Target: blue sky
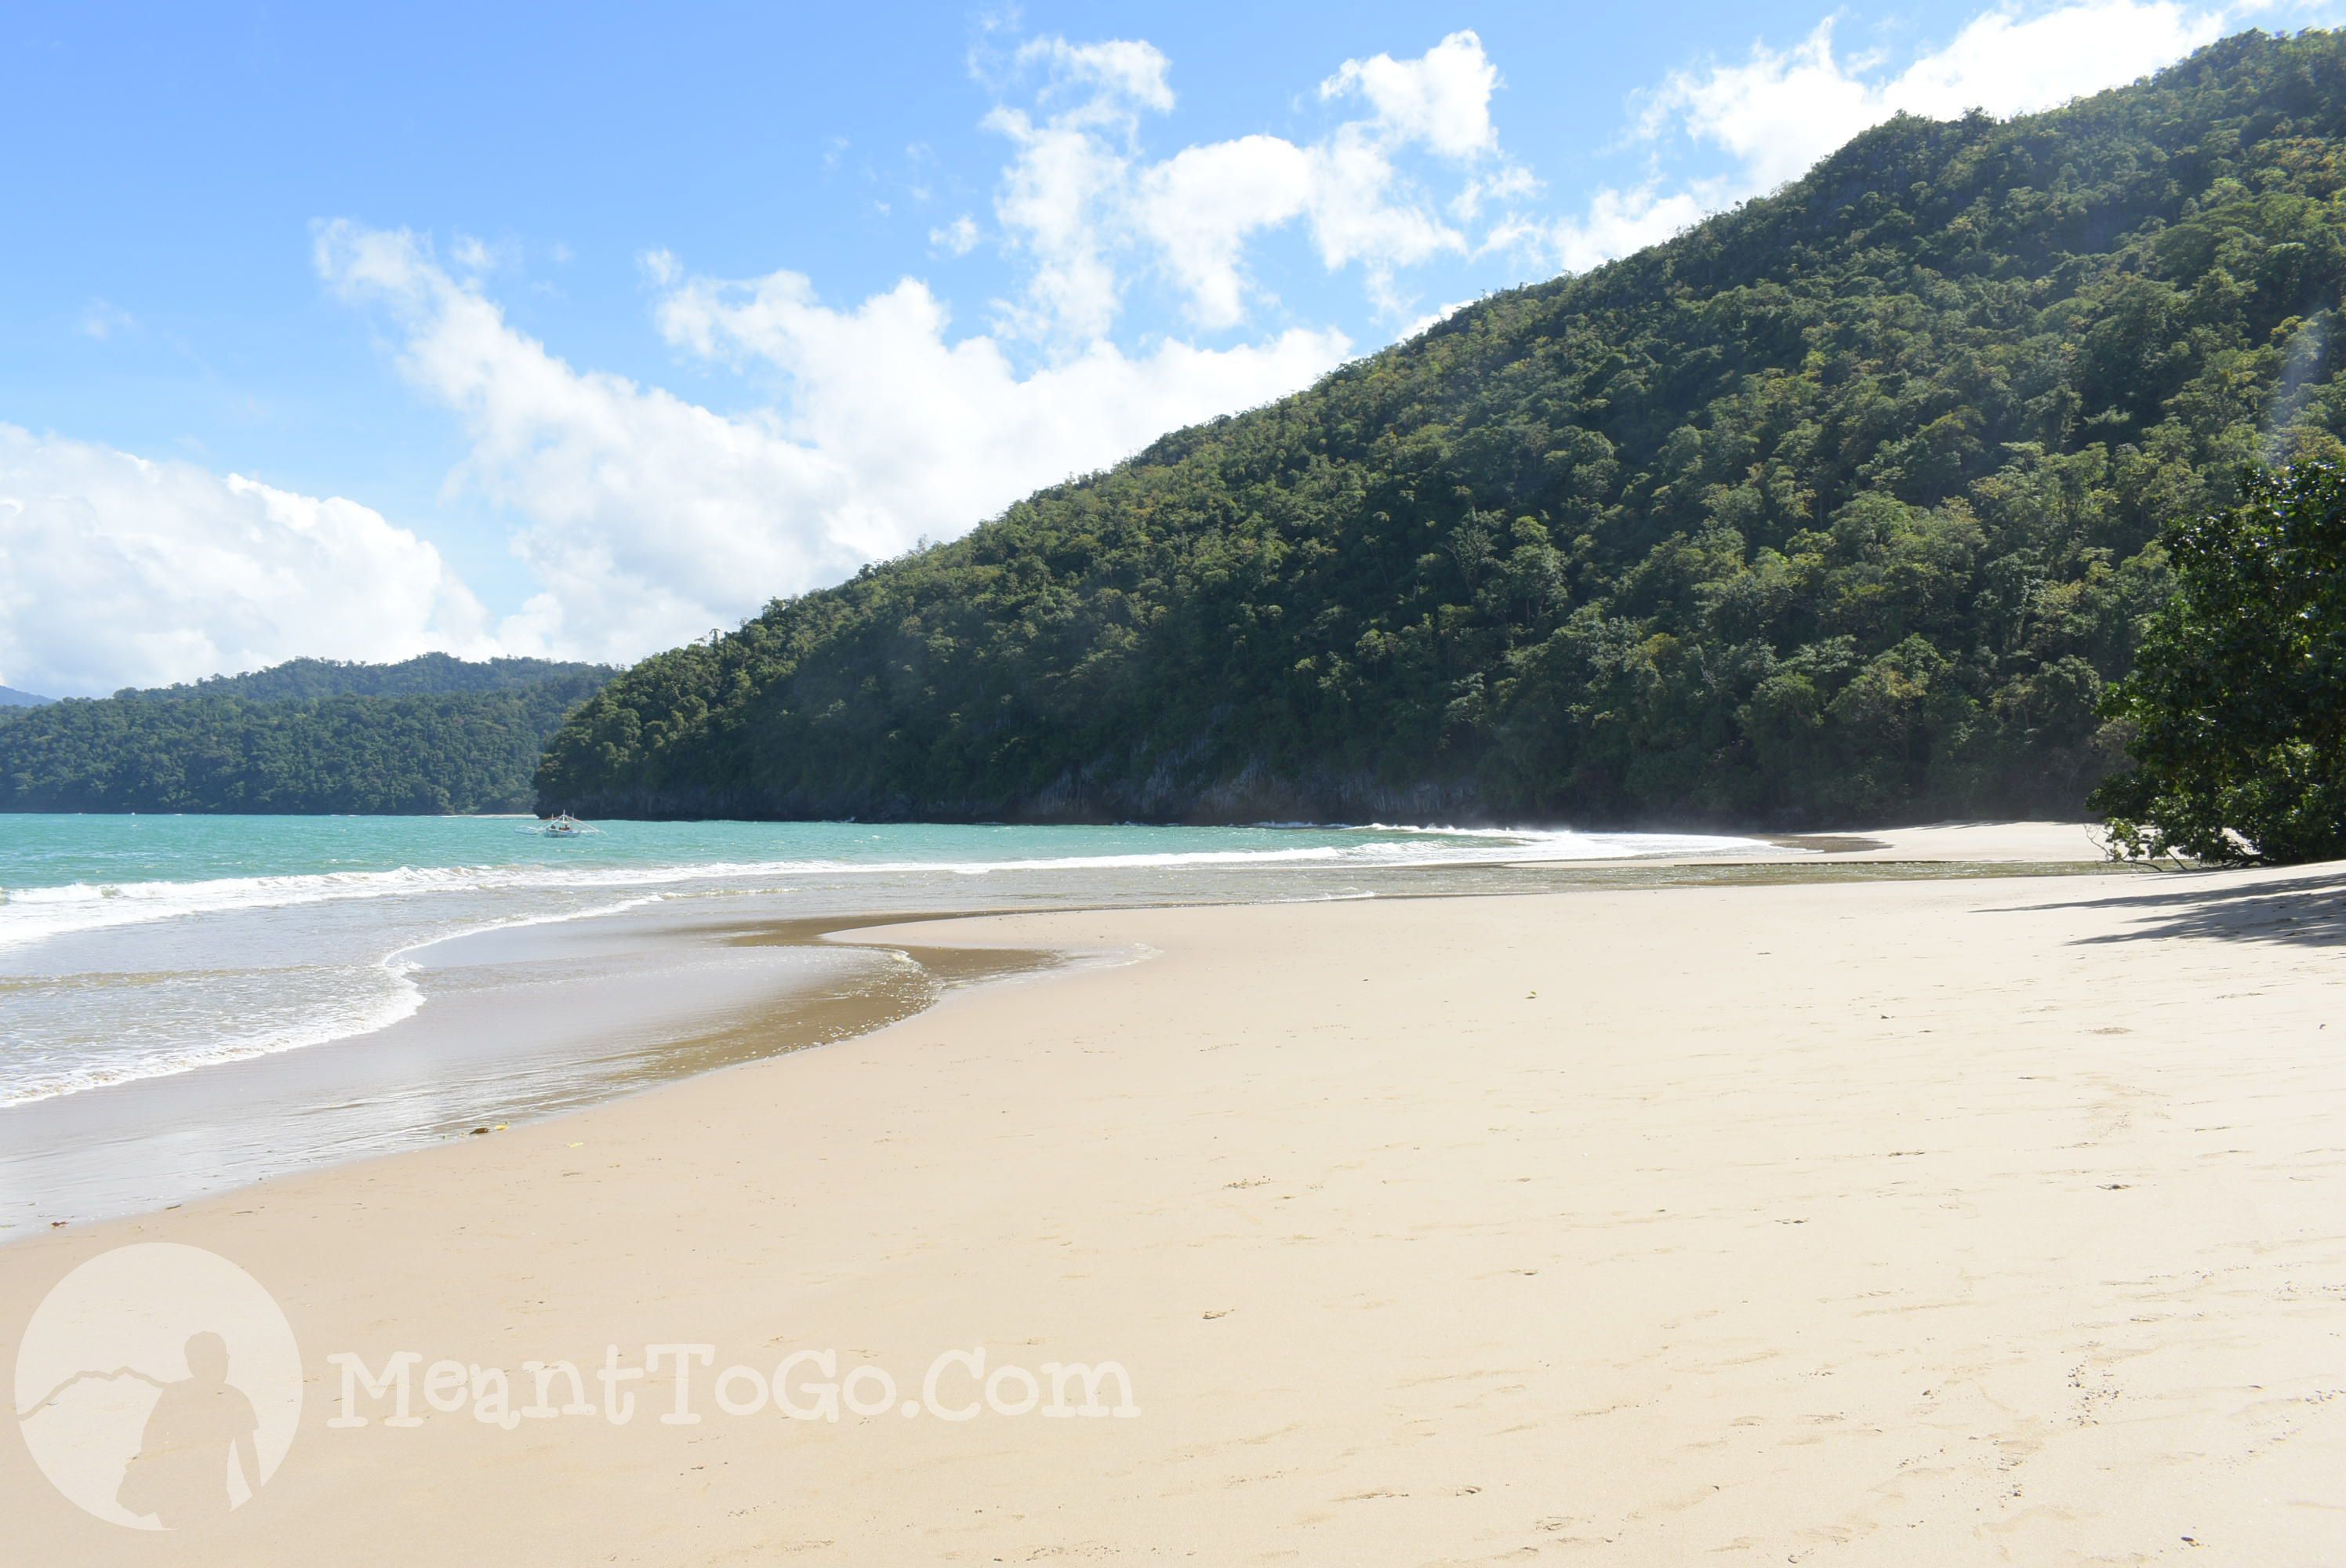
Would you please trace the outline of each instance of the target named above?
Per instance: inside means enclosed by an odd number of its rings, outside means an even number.
[[[862,560],[963,531],[1035,485],[1116,460],[1168,426],[1274,397],[1484,291],[1596,264],[1784,178],[1889,112],[2023,111],[2130,78],[2228,31],[2327,22],[2332,4],[2064,0],[1999,6],[1889,5],[821,6],[299,7],[20,4],[0,17],[8,244],[0,247],[0,682],[64,696],[183,678],[306,654],[391,658],[430,647],[626,659],[741,618],[773,595],[836,581]]]

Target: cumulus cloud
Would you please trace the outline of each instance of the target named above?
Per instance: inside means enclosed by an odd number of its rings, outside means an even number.
[[[524,519],[513,544],[543,585],[505,629],[515,646],[627,658],[737,618],[767,596],[840,575],[885,542],[831,530],[776,526],[776,513],[790,497],[835,497],[845,478],[820,456],[786,441],[767,421],[730,419],[625,377],[576,369],[509,324],[501,309],[474,286],[454,279],[415,236],[332,223],[319,231],[315,259],[321,276],[348,300],[383,308],[398,334],[400,367],[416,387],[456,412],[471,447],[451,484],[477,492]]]
[[[1568,271],[1582,271],[1671,238],[1715,209],[1716,202],[1687,190],[1664,193],[1656,182],[1633,189],[1601,188],[1591,198],[1584,213],[1560,219],[1545,238],[1559,266]]]
[[[1488,108],[1499,77],[1474,32],[1462,31],[1448,36],[1419,59],[1403,61],[1382,53],[1367,60],[1349,60],[1320,86],[1323,99],[1359,95],[1373,107],[1377,125],[1401,139],[1421,141],[1445,157],[1463,158],[1497,150],[1497,139]]]
[[[1780,49],[1756,43],[1742,59],[1676,73],[1643,98],[1630,140],[1658,163],[1688,147],[1727,155],[1727,169],[1698,178],[1671,179],[1658,172],[1634,188],[1600,187],[1581,212],[1545,226],[1518,224],[1513,231],[1534,254],[1578,270],[1667,238],[1710,212],[1796,178],[1852,136],[1902,111],[1947,119],[1978,107],[2001,116],[2038,110],[2128,81],[2165,66],[2238,25],[2256,5],[2194,8],[2177,0],[2066,0],[2030,14],[2004,7],[1978,13],[1945,42],[1893,70],[1879,58],[1844,59],[1835,49],[1834,17],[1824,18],[1799,45]]]
[[[1145,41],[1117,40],[1076,45],[1056,36],[1029,41],[1019,49],[1016,58],[1023,66],[1045,62],[1051,70],[1053,89],[1086,85],[1097,91],[1074,111],[1079,116],[1112,119],[1127,106],[1168,113],[1176,103],[1169,83],[1169,60],[1158,50]]]
[[[1313,239],[1322,260],[1331,270],[1363,262],[1374,289],[1388,283],[1394,268],[1420,264],[1444,251],[1464,253],[1465,239],[1423,206],[1397,196],[1398,177],[1389,147],[1362,127],[1346,125],[1313,151],[1314,178],[1310,205]]]
[[[625,659],[739,620],[773,596],[832,582],[866,560],[903,550],[921,536],[951,537],[1038,486],[1117,461],[1167,429],[1294,391],[1341,361],[1350,346],[1341,333],[1291,331],[1263,343],[1217,351],[1171,341],[1137,357],[1103,340],[1023,376],[999,341],[984,334],[953,340],[947,312],[924,284],[909,279],[847,311],[823,305],[805,277],[787,270],[743,282],[693,278],[664,252],[648,270],[663,286],[657,319],[668,341],[695,357],[780,370],[790,390],[782,405],[727,416],[620,376],[573,367],[515,327],[477,284],[454,278],[418,236],[335,223],[319,230],[316,265],[342,296],[382,311],[395,330],[403,373],[464,422],[470,451],[452,482],[483,494],[523,520],[515,545],[544,586],[498,632],[507,646]]]
[[[2081,0],[2025,18],[2000,10],[1976,16],[1943,46],[1924,55],[1894,76],[1871,77],[1835,56],[1832,18],[1821,22],[1800,46],[1780,52],[1758,45],[1744,62],[1673,76],[1647,106],[1641,127],[1649,137],[1678,130],[1726,149],[1739,162],[1749,187],[1762,189],[1792,178],[1860,131],[1901,111],[1949,119],[1978,107],[2001,116],[2045,108],[2146,74],[2223,34],[2226,17],[2217,10],[2194,12],[2171,0]]]
[[[1029,42],[1014,55],[1018,68],[1041,76],[1032,105],[1000,105],[984,123],[1015,145],[994,206],[1007,246],[1032,263],[1023,291],[998,311],[1004,332],[1045,342],[1090,341],[1117,320],[1127,279],[1119,259],[1131,252],[1175,290],[1192,325],[1217,331],[1242,325],[1260,290],[1245,266],[1246,248],[1263,232],[1301,220],[1320,260],[1330,271],[1359,267],[1378,306],[1398,320],[1405,310],[1392,282],[1398,270],[1472,248],[1403,167],[1414,156],[1449,168],[1459,188],[1448,209],[1460,221],[1474,219],[1486,201],[1527,196],[1535,182],[1501,155],[1489,108],[1499,76],[1474,33],[1458,31],[1412,60],[1384,55],[1345,62],[1320,86],[1323,101],[1366,107],[1309,144],[1263,133],[1185,148],[1160,160],[1147,156],[1140,135],[1145,116],[1173,107],[1168,63],[1147,44],[1070,45],[1057,37]]]
[[[1135,222],[1155,249],[1169,278],[1185,297],[1190,320],[1209,331],[1237,327],[1246,319],[1250,285],[1243,268],[1243,250],[1256,232],[1293,219],[1307,209],[1319,174],[1311,154],[1281,137],[1257,135],[1184,149],[1147,169],[1135,184],[1133,208]]]
[[[352,500],[301,495],[180,462],[159,462],[0,423],[0,680],[50,696],[91,695],[253,668],[302,655],[381,661],[438,647],[480,657],[496,652],[482,607],[428,543]]]
[[[1086,104],[1070,112],[1038,120],[1022,109],[1000,108],[988,117],[986,126],[1009,138],[1017,148],[995,200],[995,214],[1009,245],[1031,264],[1021,297],[1004,303],[999,313],[1004,330],[1029,338],[1083,341],[1108,332],[1118,309],[1118,279],[1109,252],[1119,238],[1098,217],[1098,209],[1126,184],[1131,159],[1118,146],[1131,142],[1131,133],[1111,134]]]

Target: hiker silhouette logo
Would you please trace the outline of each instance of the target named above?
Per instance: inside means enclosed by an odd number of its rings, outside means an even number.
[[[297,1429],[302,1399],[301,1363],[291,1325],[274,1298],[243,1269],[209,1251],[180,1244],[146,1243],[117,1247],[83,1262],[49,1290],[26,1326],[15,1357],[14,1409],[28,1447],[42,1473],[71,1502],[99,1519],[146,1531],[186,1529],[224,1517],[255,1495],[282,1462]]]

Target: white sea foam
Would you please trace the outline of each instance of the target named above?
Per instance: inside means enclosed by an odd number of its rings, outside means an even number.
[[[617,913],[659,901],[655,894],[617,900],[585,909],[479,922],[435,934],[387,953],[365,970],[340,971],[347,979],[333,988],[337,994],[315,1002],[296,1020],[168,1049],[18,1067],[0,1091],[0,1107],[16,1105],[125,1083],[164,1076],[225,1063],[284,1053],[378,1032],[415,1014],[424,1003],[424,993],[413,977],[422,965],[410,955],[439,942],[491,932],[585,920]],[[366,993],[352,997],[345,988],[354,981],[367,984]]]
[[[0,1092],[0,1107],[14,1106],[138,1080],[165,1076],[229,1062],[290,1051],[374,1032],[409,1017],[423,1006],[423,993],[410,977],[418,964],[387,960],[378,967],[384,980],[374,994],[321,1001],[297,1022],[244,1033],[233,1033],[180,1047],[128,1054],[108,1054],[59,1064],[19,1064]]]

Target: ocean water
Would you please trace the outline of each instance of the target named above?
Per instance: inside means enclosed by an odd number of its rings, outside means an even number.
[[[1304,826],[1221,828],[611,822],[578,838],[550,838],[530,819],[0,815],[0,1237],[65,1217],[126,1212],[318,1163],[461,1135],[477,1121],[544,1114],[730,1059],[704,1044],[728,1024],[785,1005],[808,1012],[907,995],[903,962],[880,951],[736,940],[777,923],[892,914],[1168,902],[1349,898],[1534,884],[1538,862],[1768,854],[1756,840],[1683,836]]]

